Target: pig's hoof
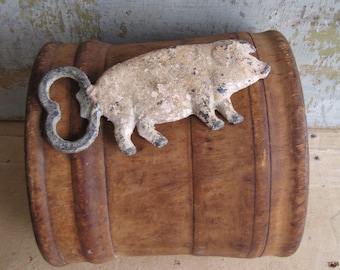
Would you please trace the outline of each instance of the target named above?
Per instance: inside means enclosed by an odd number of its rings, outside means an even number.
[[[157,147],[161,147],[165,146],[168,142],[167,138],[163,137],[160,137],[160,138],[154,141],[153,144],[153,145]]]
[[[232,124],[238,124],[242,122],[243,122],[244,118],[242,115],[238,114],[234,114],[232,117]]]
[[[211,129],[214,130],[219,130],[223,128],[224,126],[224,122],[221,120],[215,120],[215,118],[212,122],[212,126]]]
[[[127,155],[128,156],[134,155],[137,151],[135,147],[132,147],[128,148],[124,150],[123,149],[123,153]]]

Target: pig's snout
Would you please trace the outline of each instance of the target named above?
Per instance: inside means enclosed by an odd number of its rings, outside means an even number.
[[[271,69],[270,65],[269,64],[265,64],[265,65],[261,72],[260,73],[266,77],[269,73]]]

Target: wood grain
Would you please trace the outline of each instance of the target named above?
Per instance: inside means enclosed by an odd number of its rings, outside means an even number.
[[[121,256],[174,254],[185,254],[238,257],[245,258],[266,255],[287,256],[295,252],[301,240],[305,222],[308,188],[308,156],[307,133],[302,91],[294,57],[287,42],[279,32],[271,31],[257,34],[243,32],[177,41],[122,45],[113,45],[97,41],[89,41],[79,44],[50,43],[44,46],[37,57],[32,73],[27,100],[26,139],[26,171],[32,219],[39,247],[45,259],[51,264],[60,266],[69,263],[84,261],[99,263]],[[245,121],[238,125],[226,125],[221,131],[211,131],[195,117],[157,126],[158,130],[169,139],[169,144],[159,150],[134,133],[132,139],[139,151],[135,156],[127,157],[120,153],[114,138],[114,126],[103,118],[98,138],[90,148],[80,153],[69,155],[58,152],[47,143],[43,129],[45,115],[37,98],[37,87],[42,76],[54,67],[72,64],[82,69],[93,83],[107,69],[113,65],[148,51],[179,44],[205,43],[228,38],[242,39],[253,43],[257,50],[256,56],[271,65],[272,69],[269,77],[237,93],[232,97],[235,109],[245,116]],[[58,131],[64,138],[73,139],[82,135],[87,123],[79,117],[79,107],[74,97],[79,87],[69,79],[61,79],[54,83],[51,96],[60,103],[63,116],[58,126]]]

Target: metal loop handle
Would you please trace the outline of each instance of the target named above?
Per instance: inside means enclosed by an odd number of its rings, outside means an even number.
[[[53,147],[58,150],[65,153],[76,153],[84,150],[92,144],[98,135],[100,123],[100,119],[102,115],[99,103],[94,105],[86,93],[86,89],[91,86],[91,82],[85,73],[76,67],[68,66],[56,68],[48,72],[42,79],[39,85],[39,92],[38,92],[40,101],[47,113],[47,117],[45,125],[45,129],[48,140]],[[61,78],[71,78],[78,82],[80,89],[77,94],[76,97],[80,105],[80,111],[81,117],[89,120],[85,135],[79,139],[74,141],[63,140],[57,133],[56,128],[57,124],[61,118],[61,111],[58,103],[50,99],[50,93],[49,95],[50,88],[54,82]]]

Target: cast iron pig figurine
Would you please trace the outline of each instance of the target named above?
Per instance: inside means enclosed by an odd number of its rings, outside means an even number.
[[[39,94],[41,102],[49,114],[46,124],[46,131],[50,142],[56,149],[68,153],[78,152],[88,147],[97,136],[99,124],[99,118],[103,115],[114,124],[116,141],[121,151],[127,155],[132,155],[136,153],[136,148],[130,139],[133,131],[137,126],[138,134],[157,147],[161,147],[167,144],[168,140],[155,129],[154,125],[179,120],[194,114],[210,128],[215,131],[224,127],[224,122],[215,116],[215,109],[232,124],[237,124],[243,121],[243,117],[235,111],[230,99],[232,94],[251,85],[260,79],[266,78],[270,71],[270,66],[250,54],[255,52],[255,47],[245,41],[237,40],[222,40],[213,43],[193,45],[181,45],[149,52],[116,65],[107,70],[97,81],[95,85],[91,85],[86,75],[80,70],[74,67],[63,67],[50,71],[43,79],[40,85]],[[70,77],[78,81],[81,87],[77,97],[81,105],[81,116],[89,119],[90,123],[87,132],[84,137],[75,142],[65,141],[58,136],[55,126],[60,117],[59,106],[49,98],[49,89],[53,82],[62,77]]]

